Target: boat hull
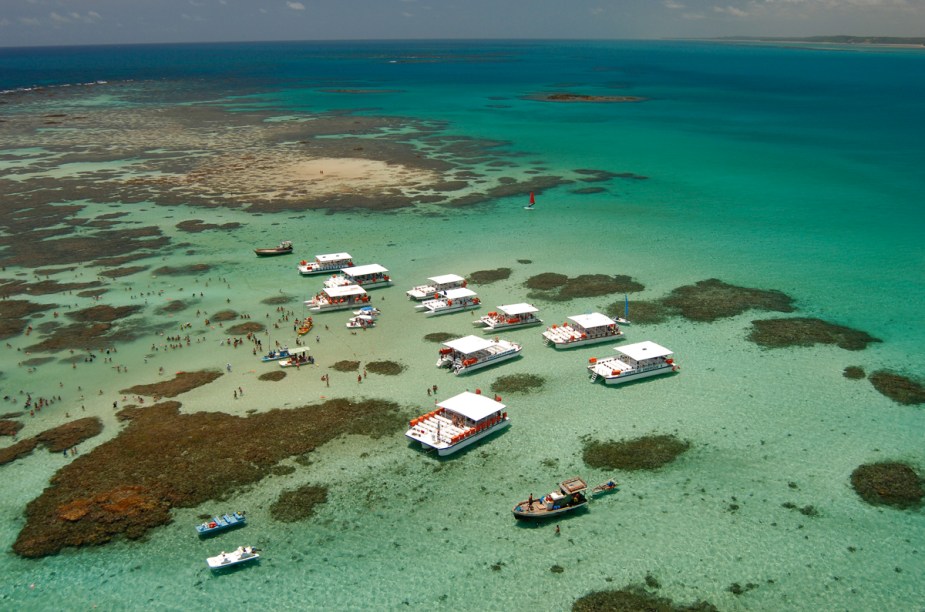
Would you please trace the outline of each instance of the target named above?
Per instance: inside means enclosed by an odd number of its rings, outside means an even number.
[[[293,251],[292,247],[288,249],[255,249],[255,254],[259,257],[270,257],[291,254]]]
[[[568,349],[602,343],[615,341],[623,339],[625,337],[621,334],[611,335],[593,338],[570,340],[557,341],[544,337],[547,344],[551,344],[555,349]]]
[[[597,378],[603,379],[604,383],[608,385],[616,385],[656,376],[670,374],[679,370],[678,366],[666,364],[665,366],[637,372],[630,371],[630,372],[623,371],[620,375],[602,374],[594,370],[594,366],[589,366],[589,371],[597,375]]]
[[[454,306],[429,310],[424,315],[428,317],[438,316],[477,309],[482,306],[479,304],[470,304],[465,306],[459,307]]]
[[[210,522],[195,526],[199,537],[205,538],[246,525],[246,516],[236,513],[233,515],[225,515],[222,517],[215,516]],[[210,526],[214,523],[215,526]]]
[[[477,326],[482,326],[482,331],[485,333],[495,332],[501,330],[506,330],[533,326],[543,324],[542,320],[529,321],[512,324],[505,323],[495,324],[490,324],[480,320],[473,322],[473,324]]]
[[[512,511],[513,515],[519,520],[532,521],[541,521],[558,517],[578,511],[582,510],[588,506],[588,501],[555,509],[547,510],[542,500],[535,500],[532,511],[528,507],[528,501],[524,500],[516,505]]]
[[[435,450],[439,456],[448,456],[460,451],[469,446],[476,443],[489,436],[510,426],[510,419],[504,419],[497,424],[478,433],[470,436],[454,444],[443,447],[436,447],[424,441],[407,434],[406,435],[409,439],[420,444],[424,448],[428,450]]]

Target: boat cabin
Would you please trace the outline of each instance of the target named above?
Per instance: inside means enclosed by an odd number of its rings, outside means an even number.
[[[673,355],[672,351],[651,341],[641,342],[622,346],[616,350],[622,362],[634,369],[643,369],[650,366],[664,364],[665,360]]]
[[[363,287],[356,285],[343,285],[345,286],[327,287],[324,288],[310,300],[304,302],[312,311],[324,311],[348,309],[366,305],[369,301],[369,296]]]
[[[387,286],[392,284],[388,269],[378,264],[369,264],[342,269],[339,274],[334,276],[325,281],[325,286],[330,287],[350,284],[357,285],[369,288]]]
[[[427,278],[428,283],[414,287],[405,293],[412,299],[421,300],[431,298],[436,293],[446,290],[461,287],[465,287],[467,283],[464,277],[454,274],[447,274]]]

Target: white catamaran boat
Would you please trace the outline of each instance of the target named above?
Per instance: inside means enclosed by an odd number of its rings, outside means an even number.
[[[480,300],[475,292],[467,288],[461,287],[457,288],[444,290],[434,294],[434,299],[428,299],[415,306],[416,310],[425,312],[428,317],[476,309],[481,307]]]
[[[351,285],[358,285],[365,289],[369,289],[389,286],[393,284],[389,274],[388,269],[378,264],[369,264],[343,269],[340,273],[329,278],[324,283],[325,287],[335,287]]]
[[[439,456],[450,455],[510,425],[505,406],[496,395],[495,400],[477,393],[472,393],[467,391],[436,404],[435,410],[410,421],[410,427],[405,436],[411,440],[418,442],[425,448],[436,450]]]
[[[314,261],[309,261],[303,260],[299,262],[298,269],[300,274],[306,276],[331,272],[335,272],[353,266],[352,256],[348,253],[333,253],[327,254],[316,255]]]
[[[477,336],[471,335],[444,343],[444,348],[440,349],[436,367],[450,367],[456,375],[463,374],[517,357],[523,349],[521,345],[513,342],[497,339],[488,339]]]
[[[558,349],[589,345],[618,339],[622,337],[623,333],[619,328],[614,320],[601,313],[592,313],[567,317],[567,321],[560,326],[554,325],[546,329],[543,333],[544,341],[547,345],[551,343]]]
[[[341,287],[327,287],[323,289],[311,299],[305,302],[309,309],[316,312],[322,312],[349,309],[354,309],[358,307],[367,305],[370,299],[364,288],[357,285],[348,285]]]
[[[279,365],[284,368],[293,367],[297,367],[303,365],[308,365],[314,362],[314,359],[309,356],[309,347],[297,347],[289,351],[289,357],[279,361]]]
[[[679,367],[674,361],[672,351],[651,341],[645,341],[616,348],[617,355],[600,359],[590,357],[588,368],[593,383],[600,377],[607,384],[619,384],[662,374],[667,374],[678,371]]]
[[[490,312],[472,323],[477,326],[483,326],[483,331],[493,331],[501,329],[508,329],[541,324],[543,321],[536,316],[538,309],[530,304],[524,303],[504,305],[499,306],[497,312]]]
[[[434,297],[435,298],[434,294],[446,290],[462,287],[466,287],[467,283],[466,279],[456,274],[447,274],[428,278],[428,283],[414,287],[405,293],[410,299],[419,301]]]

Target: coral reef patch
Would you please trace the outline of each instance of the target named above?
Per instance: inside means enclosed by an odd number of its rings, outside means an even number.
[[[223,373],[218,370],[203,370],[194,372],[178,372],[173,379],[156,383],[137,385],[121,391],[121,393],[139,395],[158,398],[171,398],[199,387],[208,384],[221,377]]]
[[[657,469],[671,462],[690,448],[690,443],[671,435],[651,435],[634,439],[619,441],[602,441],[590,440],[585,442],[583,450],[583,461],[590,467],[605,469],[648,470]]]
[[[644,286],[626,275],[587,274],[571,278],[555,273],[544,273],[532,277],[525,282],[525,286],[533,290],[529,294],[529,298],[551,301],[568,301],[576,298],[595,297],[617,293],[639,292],[643,290]]]
[[[209,500],[222,500],[238,488],[261,480],[284,458],[303,455],[341,434],[358,434],[376,437],[402,430],[407,425],[396,404],[381,400],[352,401],[338,398],[320,404],[285,410],[276,409],[242,418],[218,412],[180,414],[178,401],[168,401],[145,408],[123,409],[118,415],[130,422],[117,437],[101,444],[60,469],[40,496],[27,505],[26,522],[12,548],[22,557],[38,557],[53,554],[68,546],[100,545],[116,537],[139,538],[153,527],[169,522],[171,507],[193,507]]]
[[[395,376],[401,374],[406,368],[403,364],[392,361],[384,360],[382,361],[376,361],[367,363],[365,367],[371,373],[382,375]]]
[[[925,403],[925,387],[919,382],[897,373],[885,370],[879,370],[869,375],[869,380],[876,390],[885,396],[900,404],[907,405],[917,405]]]
[[[580,598],[573,603],[572,612],[717,612],[717,608],[710,603],[701,601],[688,605],[680,605],[667,598],[659,597],[646,592],[643,588],[631,586],[618,590],[599,591],[590,593]]]
[[[258,376],[258,380],[263,381],[269,381],[276,382],[284,379],[288,375],[285,371],[281,369],[264,373]]]
[[[21,440],[12,446],[0,449],[0,466],[29,454],[39,445],[43,445],[51,452],[63,452],[102,432],[103,426],[102,421],[95,417],[88,417],[71,421],[42,432],[33,437]]]
[[[882,341],[865,332],[834,324],[816,318],[802,317],[759,320],[752,321],[752,329],[748,336],[749,340],[766,348],[805,347],[817,344],[834,344],[846,350],[864,350],[868,344]]]
[[[731,285],[714,278],[697,282],[693,285],[683,286],[672,290],[669,295],[661,300],[664,305],[675,310],[679,315],[690,320],[700,322],[711,322],[723,318],[736,316],[750,309],[766,310],[789,313],[794,311],[793,299],[780,291],[745,288]]]
[[[861,465],[852,472],[850,481],[855,491],[865,502],[874,505],[885,505],[903,509],[920,507],[925,496],[923,489],[923,478],[912,466],[899,462],[882,462],[877,463]]]
[[[283,491],[270,507],[270,513],[273,518],[281,522],[296,522],[310,518],[315,514],[317,506],[326,503],[328,496],[328,488],[319,486],[306,485],[293,490]]]
[[[513,271],[510,268],[503,267],[492,270],[481,270],[470,273],[467,278],[472,283],[484,285],[499,281],[508,279]]]
[[[509,392],[526,394],[541,390],[545,382],[544,378],[538,375],[523,373],[507,375],[498,378],[492,383],[490,389],[496,393],[509,393]]]

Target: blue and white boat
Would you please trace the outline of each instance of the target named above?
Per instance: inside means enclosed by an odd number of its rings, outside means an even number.
[[[282,347],[284,348],[269,351],[267,354],[261,357],[261,362],[267,362],[276,361],[289,358],[291,355],[288,347]]]
[[[236,512],[232,514],[225,514],[221,516],[215,516],[208,521],[196,526],[197,533],[201,536],[208,536],[242,526],[246,524],[246,517],[244,512]]]

